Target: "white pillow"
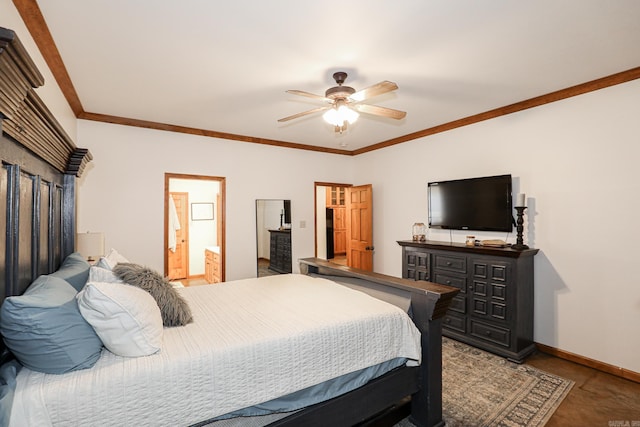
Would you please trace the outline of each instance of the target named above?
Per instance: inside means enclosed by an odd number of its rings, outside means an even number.
[[[123,256],[114,249],[112,248],[106,256],[100,258],[96,264],[97,267],[103,268],[111,270],[119,263],[129,263],[130,261]]]
[[[97,266],[91,266],[89,270],[89,277],[86,283],[95,283],[99,282],[106,283],[125,283],[115,275],[112,270],[104,268]]]
[[[76,297],[80,311],[85,320],[92,326],[106,348],[115,354],[128,357],[139,357],[153,354],[160,350],[163,336],[163,326],[161,314],[157,304],[153,297],[147,292],[139,288],[121,283],[113,283],[89,282]]]

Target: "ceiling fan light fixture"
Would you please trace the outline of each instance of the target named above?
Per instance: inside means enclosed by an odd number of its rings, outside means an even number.
[[[384,94],[398,89],[397,84],[386,80],[357,91],[351,87],[343,85],[348,74],[344,72],[337,72],[332,75],[337,85],[326,90],[324,97],[300,90],[286,90],[287,93],[303,96],[323,101],[326,105],[282,118],[277,122],[284,122],[321,111],[326,111],[323,115],[323,119],[334,127],[336,132],[343,133],[349,124],[353,124],[358,118],[360,113],[362,113],[400,120],[406,116],[406,112],[369,104],[363,102],[370,98]]]
[[[352,124],[358,119],[359,115],[357,112],[348,107],[342,103],[336,103],[336,106],[326,111],[323,115],[323,119],[328,123],[336,127],[342,127],[345,122]]]

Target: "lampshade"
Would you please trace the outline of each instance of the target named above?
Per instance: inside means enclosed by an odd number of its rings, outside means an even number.
[[[100,232],[89,232],[85,233],[77,233],[77,251],[89,260],[91,260],[104,255],[104,233]]]
[[[360,114],[350,108],[343,103],[337,102],[334,108],[330,109],[323,114],[323,119],[328,123],[334,126],[339,127],[343,126],[345,121],[352,125],[356,121]]]

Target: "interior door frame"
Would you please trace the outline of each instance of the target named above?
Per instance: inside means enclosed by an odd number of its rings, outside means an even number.
[[[317,209],[318,202],[317,197],[317,188],[321,186],[324,187],[330,187],[334,186],[337,187],[352,187],[354,184],[337,183],[327,182],[314,182],[314,227],[314,256],[318,257],[317,249],[318,245],[317,224],[318,226]]]
[[[215,211],[219,212],[218,219],[218,235],[220,250],[220,254],[222,258],[221,269],[221,281],[225,281],[226,275],[226,218],[225,214],[226,210],[226,177],[199,175],[171,173],[164,173],[164,231],[164,245],[163,249],[164,267],[164,275],[168,275],[168,210],[170,193],[169,189],[170,179],[214,181],[218,182],[220,187],[218,208],[217,206]]]

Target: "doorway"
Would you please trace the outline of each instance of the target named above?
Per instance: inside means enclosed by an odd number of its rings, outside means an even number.
[[[316,183],[316,256],[339,264],[346,265],[347,254],[346,249],[346,191],[350,184],[323,183]]]
[[[165,173],[164,206],[164,275],[174,281],[180,281],[184,285],[214,283],[225,280],[225,177]],[[216,263],[215,269],[211,264],[213,259]]]
[[[353,186],[349,184],[315,182],[315,256],[336,263],[369,271],[373,271],[373,254],[372,185]]]

